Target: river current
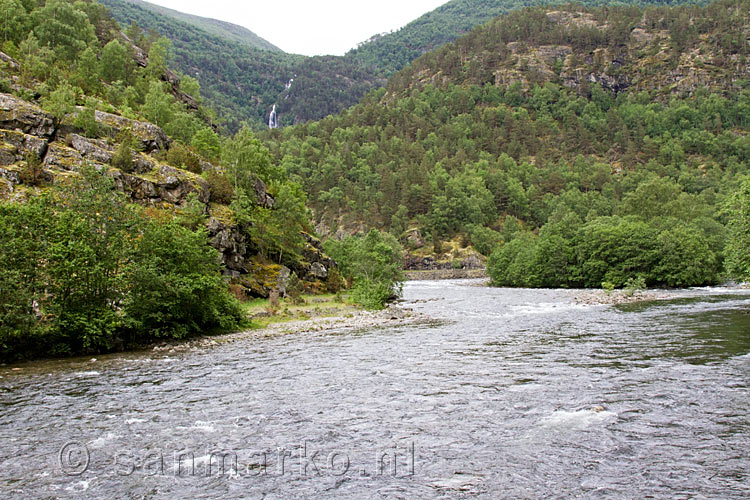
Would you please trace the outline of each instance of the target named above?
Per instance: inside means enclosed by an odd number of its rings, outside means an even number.
[[[244,340],[181,353],[143,352],[0,367],[0,493],[1,498],[400,499],[649,498],[750,499],[750,291],[722,288],[683,291],[673,300],[617,306],[576,304],[574,291],[489,289],[470,281],[420,281],[406,284],[403,305],[428,314],[435,322],[405,327],[323,332]]]

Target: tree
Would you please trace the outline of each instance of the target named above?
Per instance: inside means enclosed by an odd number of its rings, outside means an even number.
[[[81,54],[77,61],[77,69],[75,81],[89,94],[96,94],[99,88],[99,62],[95,50],[91,47],[87,47]]]
[[[375,230],[371,231],[365,235],[350,236],[342,241],[328,240],[325,244],[325,250],[339,265],[339,269],[344,276],[353,281],[352,297],[354,301],[370,309],[382,309],[388,301],[401,295],[403,280],[403,258],[401,246],[392,235]]]
[[[145,117],[151,122],[161,127],[166,126],[174,117],[174,111],[173,107],[174,99],[171,95],[166,93],[164,89],[164,84],[160,81],[151,81],[149,85],[149,89],[142,106],[141,110]]]
[[[730,197],[725,206],[725,210],[729,218],[728,225],[729,236],[726,247],[725,263],[728,274],[738,280],[750,281],[750,181],[745,181],[737,191]]]
[[[127,81],[127,73],[129,56],[125,47],[116,38],[105,45],[102,50],[99,73],[106,82],[123,81]]]
[[[59,121],[69,114],[75,111],[76,98],[78,93],[77,89],[72,86],[66,81],[62,81],[58,87],[47,97],[42,99],[42,107],[46,110]]]
[[[239,324],[242,315],[236,299],[232,298],[221,275],[221,265],[218,252],[208,244],[208,238],[205,228],[195,232],[174,222],[164,224],[148,221],[145,226],[132,254],[126,271],[128,292],[123,304],[127,319],[127,329],[137,333],[148,332],[148,338],[181,338],[213,328],[228,329],[234,328]]]
[[[94,28],[89,21],[87,14],[72,3],[64,0],[48,0],[43,8],[33,11],[31,16],[34,27],[34,32],[42,45],[51,48],[60,58],[70,62],[75,61],[77,57],[88,45],[96,40]]]
[[[203,127],[194,134],[191,140],[191,145],[203,156],[208,159],[214,160],[219,158],[221,154],[221,142],[217,133],[209,127]]]
[[[3,18],[0,28],[0,32],[3,42],[10,41],[16,43],[20,42],[28,31],[29,16],[19,0],[0,0],[0,12],[2,12]]]

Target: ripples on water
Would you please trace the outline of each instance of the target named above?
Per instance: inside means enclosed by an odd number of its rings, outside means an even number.
[[[705,289],[697,297],[616,307],[575,305],[573,291],[486,289],[463,282],[411,282],[404,289],[407,305],[445,321],[435,325],[300,335],[240,342],[164,358],[163,354],[145,353],[38,363],[0,369],[0,488],[4,498],[461,498],[690,498],[747,499],[750,495],[750,422],[748,418],[750,367],[750,294],[731,290]],[[90,467],[79,476],[65,476],[60,465],[60,448],[73,441],[87,447]],[[72,444],[61,457],[69,468],[81,464],[83,456]],[[236,453],[238,466],[233,469],[231,454],[223,476],[213,452]],[[265,454],[267,468],[259,467]]]

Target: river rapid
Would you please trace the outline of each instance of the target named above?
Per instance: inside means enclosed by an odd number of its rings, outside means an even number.
[[[575,291],[488,289],[473,281],[417,281],[405,284],[404,305],[436,319],[428,324],[254,338],[171,354],[146,352],[0,367],[0,497],[7,498],[386,499],[663,498],[750,499],[750,291],[725,288],[679,291],[673,300],[616,306],[576,304]]]

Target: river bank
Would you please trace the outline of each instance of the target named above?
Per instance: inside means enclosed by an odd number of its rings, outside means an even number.
[[[346,331],[373,328],[397,327],[435,322],[428,315],[414,311],[409,308],[393,304],[382,310],[372,311],[349,304],[344,304],[340,307],[331,308],[311,307],[299,307],[294,311],[271,316],[261,316],[262,323],[255,322],[257,326],[242,331],[218,335],[199,337],[184,341],[172,341],[164,342],[148,347],[153,351],[171,353],[203,349],[227,343],[254,338],[260,339],[294,334],[298,335],[324,331]]]

